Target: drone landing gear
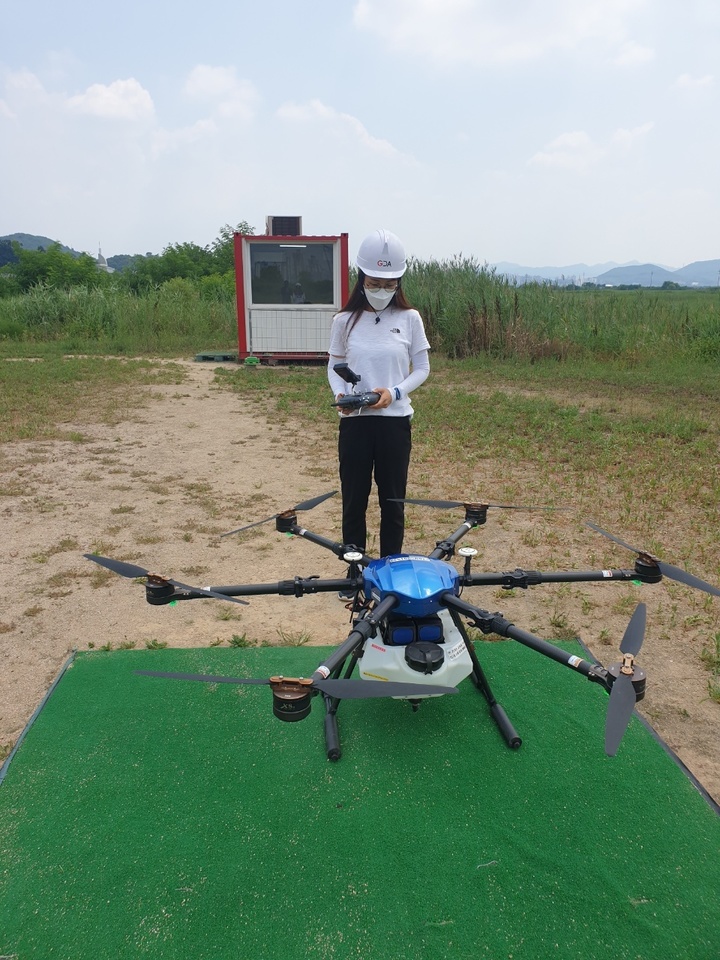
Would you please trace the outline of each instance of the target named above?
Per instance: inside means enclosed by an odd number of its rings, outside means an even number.
[[[333,701],[333,698],[325,696],[326,715],[324,722],[324,730],[327,756],[329,761],[336,762],[341,758],[342,752],[341,750],[337,718],[337,710],[338,700]]]
[[[522,739],[518,734],[503,707],[497,702],[477,656],[475,649],[468,635],[463,622],[454,610],[449,611],[456,627],[463,638],[473,665],[473,670],[471,678],[477,689],[481,692],[489,706],[491,716],[508,746],[514,750],[519,749],[522,743]]]
[[[342,755],[337,717],[337,710],[341,699],[323,693],[323,698],[326,710],[326,715],[324,721],[324,730],[327,759],[333,762],[338,761]],[[362,641],[352,649],[349,659],[349,663],[344,675],[344,679],[349,679],[354,671],[359,658],[362,647]],[[332,674],[333,678],[339,678],[345,661],[341,661]]]

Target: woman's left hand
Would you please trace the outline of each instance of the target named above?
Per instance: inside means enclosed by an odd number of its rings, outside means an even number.
[[[384,387],[374,387],[372,392],[380,394],[380,398],[377,403],[373,405],[373,408],[382,409],[389,407],[392,402],[392,395],[389,389]]]

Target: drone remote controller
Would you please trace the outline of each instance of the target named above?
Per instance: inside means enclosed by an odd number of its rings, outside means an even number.
[[[359,394],[351,394],[347,395],[330,405],[347,409],[359,409],[368,406],[376,405],[380,398],[380,394],[373,392],[367,392]]]
[[[346,395],[331,405],[342,408],[354,410],[369,406],[375,405],[380,399],[380,394],[373,392],[365,392],[358,394],[350,394]],[[333,366],[334,371],[353,387],[361,381],[361,376],[353,372],[346,362],[340,362]]]

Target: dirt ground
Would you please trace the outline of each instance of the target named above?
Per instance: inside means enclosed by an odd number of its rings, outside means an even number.
[[[128,561],[193,585],[277,582],[297,576],[343,577],[345,567],[331,554],[314,545],[279,534],[271,522],[239,537],[220,537],[221,533],[272,514],[337,487],[334,442],[297,424],[268,419],[262,406],[245,406],[242,398],[212,384],[217,365],[179,360],[188,375],[183,385],[151,387],[152,398],[116,425],[64,424],[89,438],[85,441],[19,441],[0,447],[2,535],[0,567],[6,588],[0,621],[0,743],[6,750],[17,738],[72,650],[161,645],[194,647],[235,642],[337,644],[346,636],[349,614],[334,594],[295,598],[256,597],[246,606],[205,599],[158,607],[145,604],[143,586],[111,573],[83,558],[86,551]],[[691,628],[711,602],[703,595],[664,581],[648,597],[648,631],[640,662],[650,675],[642,713],[715,799],[720,799],[720,706],[708,698],[708,675],[698,657],[708,631]],[[513,595],[472,595],[477,606],[500,611],[520,626],[551,639],[559,622],[569,621],[605,665],[618,659],[617,647],[635,602],[628,586],[626,609],[609,598],[608,585],[598,584],[576,589],[539,587]],[[616,568],[632,566],[633,561],[610,544],[580,534],[577,521],[562,515],[541,518],[498,510],[482,531],[474,531],[467,543],[479,548],[477,570],[542,569],[543,544],[550,538],[569,568],[590,569],[602,561]],[[427,553],[442,536],[455,529],[463,517],[417,510],[409,517],[407,549]],[[302,516],[310,530],[340,540],[340,499],[338,495]],[[412,462],[409,495],[444,497],[450,491],[435,488],[428,464]],[[601,694],[578,677],[578,696]],[[484,544],[492,536],[492,561]]]

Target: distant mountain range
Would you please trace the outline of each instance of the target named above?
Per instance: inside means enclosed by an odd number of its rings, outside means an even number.
[[[31,235],[26,233],[16,233],[0,237],[0,242],[4,241],[15,242],[19,243],[21,247],[27,250],[31,250],[46,249],[55,244],[59,244],[63,252],[69,252],[76,256],[80,256],[81,252],[76,251],[62,244],[58,241],[42,236]]]
[[[592,283],[601,286],[627,286],[660,287],[667,282],[676,283],[682,286],[720,287],[720,259],[703,261],[697,261],[677,269],[650,263],[641,264],[636,261],[624,264],[606,263],[590,265],[582,263],[556,267],[528,267],[508,262],[491,263],[497,273],[508,277],[519,283],[544,280],[558,283],[562,285]]]

